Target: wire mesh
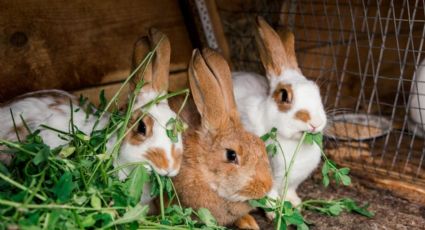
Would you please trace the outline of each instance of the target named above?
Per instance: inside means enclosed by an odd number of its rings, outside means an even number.
[[[326,133],[335,137],[327,139],[327,145],[333,157],[350,165],[352,169],[418,183],[425,184],[425,143],[423,134],[425,115],[425,69],[422,74],[417,74],[420,69],[424,52],[423,47],[425,32],[425,15],[424,0],[372,0],[341,0],[315,1],[311,0],[261,1],[247,1],[243,6],[234,7],[218,4],[218,9],[231,50],[233,70],[263,72],[253,37],[255,15],[262,15],[275,29],[288,28],[294,32],[296,40],[296,51],[299,64],[305,76],[316,81],[320,87],[325,107],[330,120]],[[416,121],[412,116],[416,112]]]

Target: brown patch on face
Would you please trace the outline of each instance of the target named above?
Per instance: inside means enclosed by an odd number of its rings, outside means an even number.
[[[276,102],[280,111],[285,112],[289,110],[292,107],[293,93],[292,89],[291,84],[279,83],[276,88],[272,95],[272,96]]]
[[[130,144],[134,145],[138,145],[144,142],[147,138],[151,137],[153,133],[152,131],[154,123],[154,121],[152,117],[148,115],[146,115],[139,121],[138,125],[137,123],[128,135],[127,134],[127,139]],[[142,114],[141,113],[143,112],[137,111],[132,117],[130,123],[129,121],[129,126],[132,126],[138,119]],[[141,129],[140,125],[144,125],[144,129]]]
[[[151,164],[160,169],[167,169],[168,167],[168,161],[166,155],[165,150],[161,148],[150,148],[147,152],[146,158],[150,161]]]
[[[172,148],[172,156],[174,160],[173,167],[175,169],[179,169],[181,164],[182,158],[182,149],[178,148],[177,149],[173,143]]]
[[[300,120],[304,122],[308,122],[311,118],[309,112],[306,110],[300,110],[298,111],[297,111],[295,115],[295,119],[296,119]]]

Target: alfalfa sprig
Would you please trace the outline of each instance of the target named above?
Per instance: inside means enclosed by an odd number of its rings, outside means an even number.
[[[284,188],[279,199],[274,199],[267,197],[256,200],[251,200],[250,203],[253,207],[259,207],[263,209],[267,212],[275,212],[275,225],[277,230],[286,229],[291,225],[295,226],[300,230],[309,229],[307,222],[301,214],[301,210],[306,209],[329,215],[336,216],[340,215],[344,211],[357,213],[369,217],[373,217],[373,213],[367,210],[367,205],[360,206],[353,200],[349,198],[344,198],[337,200],[307,200],[303,202],[297,207],[293,207],[291,203],[285,200],[288,186],[288,180],[293,164],[302,144],[317,145],[320,149],[324,161],[322,169],[323,181],[325,187],[329,185],[330,178],[333,178],[338,185],[341,181],[343,185],[348,185],[352,182],[348,174],[349,168],[338,168],[336,164],[327,157],[323,150],[323,135],[320,133],[309,133],[305,132],[299,141],[293,155],[290,160],[289,166],[285,169],[285,173],[283,178]],[[277,138],[277,129],[273,128],[267,133],[260,137],[266,144],[266,150],[271,157],[279,153],[279,149],[287,166],[286,160],[283,150],[284,150]]]
[[[338,168],[336,163],[329,159],[326,155],[323,149],[323,133],[307,133],[305,140],[305,143],[310,145],[315,144],[319,147],[322,155],[322,158],[324,162],[321,170],[322,176],[322,181],[324,186],[326,187],[329,185],[331,177],[338,186],[341,183],[346,186],[351,185],[351,179],[349,175],[350,169],[346,167]]]

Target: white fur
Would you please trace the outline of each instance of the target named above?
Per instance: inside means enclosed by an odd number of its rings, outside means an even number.
[[[412,82],[411,90],[410,95],[411,99],[409,109],[411,118],[413,122],[409,122],[408,128],[416,135],[423,137],[425,129],[425,58],[417,68],[416,73],[416,80]]]
[[[305,78],[302,74],[295,70],[287,69],[279,76],[268,76],[268,78],[254,73],[238,72],[233,72],[234,91],[236,102],[245,128],[256,135],[260,136],[270,131],[273,127],[277,127],[278,133],[277,138],[283,149],[285,158],[279,151],[274,157],[269,156],[269,158],[273,173],[273,187],[268,195],[273,198],[277,198],[284,188],[283,178],[303,132],[307,131],[312,132],[311,124],[317,128],[313,132],[321,132],[326,124],[326,118],[318,86],[313,82]],[[320,161],[320,149],[315,145],[311,145],[303,144],[295,159],[294,164],[289,177],[287,199],[295,205],[299,204],[301,201],[296,192],[298,185],[307,178],[318,165]],[[279,111],[276,102],[271,96],[279,82],[287,84],[291,84],[293,93],[293,101],[291,109],[286,112]],[[308,123],[295,119],[294,116],[297,111],[301,109],[306,110],[310,113],[311,119]]]
[[[16,135],[11,135],[11,130],[13,130],[13,124],[9,109],[12,109],[17,127],[22,125],[21,114],[29,127],[33,132],[37,129],[41,130],[40,134],[46,144],[52,147],[56,147],[67,144],[69,141],[61,139],[56,132],[40,127],[43,124],[69,133],[70,111],[70,105],[66,104],[57,106],[53,109],[48,106],[54,102],[54,98],[50,96],[37,96],[38,93],[47,92],[45,91],[40,91],[25,95],[25,97],[0,108],[0,138],[6,138],[12,140],[16,140]],[[178,172],[180,168],[172,168],[174,161],[171,151],[173,144],[166,134],[165,125],[170,118],[176,117],[176,114],[170,109],[166,100],[154,105],[147,111],[154,120],[154,125],[152,131],[152,136],[139,145],[133,145],[124,141],[121,146],[118,158],[114,161],[114,166],[117,167],[123,164],[135,162],[149,162],[145,157],[146,151],[150,148],[161,148],[165,150],[170,168],[166,169],[158,169],[152,164],[153,168],[161,175],[175,176]],[[79,129],[89,135],[97,118],[91,114],[86,120],[86,114],[82,108],[76,112],[74,111],[80,106],[73,104],[74,110],[73,117],[74,123]],[[141,93],[135,106],[135,110],[140,108],[154,98],[158,96],[158,93],[152,91]],[[151,202],[150,191],[150,184],[144,186],[144,191],[141,202],[145,204]],[[119,171],[119,179],[124,180],[132,170],[132,167],[128,167]],[[103,129],[108,122],[109,114],[105,114],[98,125],[96,129]],[[178,135],[178,143],[174,143],[176,149],[182,150],[182,142],[181,135]],[[109,152],[115,142],[117,137],[113,136],[109,141],[107,145]],[[49,91],[61,94],[67,98],[72,98],[73,96],[63,91],[53,90]]]

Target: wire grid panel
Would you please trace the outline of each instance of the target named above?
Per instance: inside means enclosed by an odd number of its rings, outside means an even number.
[[[245,9],[234,10],[224,7],[218,7],[232,52],[232,62],[234,69],[262,72],[253,38],[254,22],[255,15],[261,15],[277,29],[288,28],[294,32],[296,39],[296,52],[301,69],[308,78],[316,80],[320,87],[329,118],[329,127],[325,133],[330,137],[327,142],[328,150],[337,161],[349,166],[354,170],[370,174],[379,175],[421,184],[425,184],[425,143],[423,134],[425,115],[425,70],[421,73],[421,60],[425,58],[423,48],[425,29],[424,1],[415,0],[385,1],[346,1],[333,0],[325,1],[286,0],[288,1],[249,1]]]

